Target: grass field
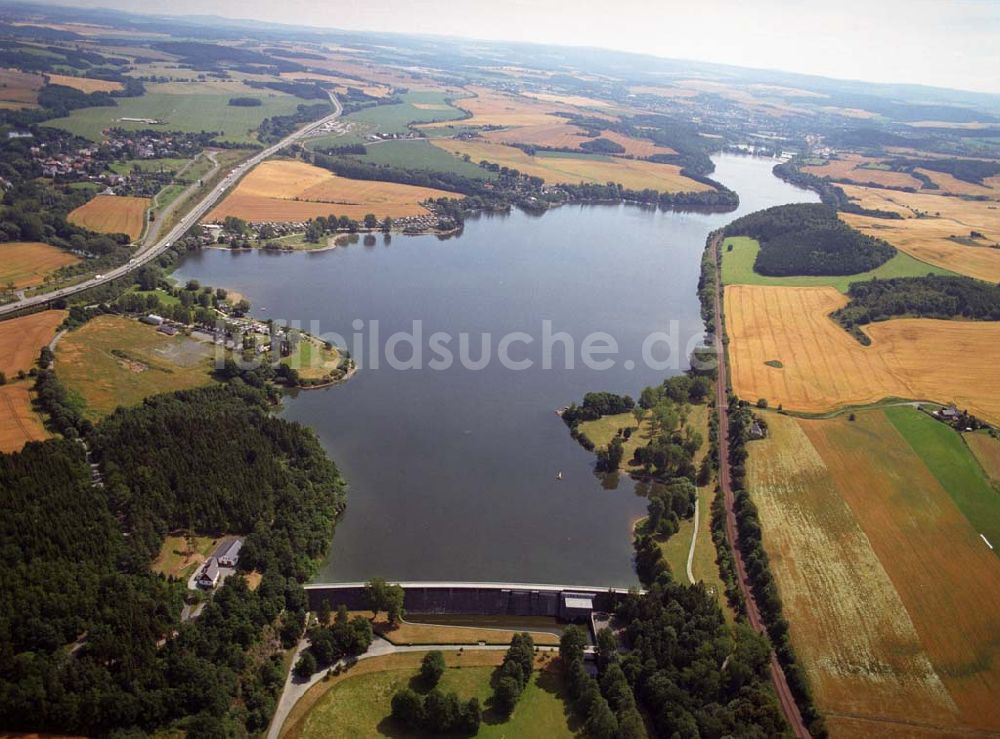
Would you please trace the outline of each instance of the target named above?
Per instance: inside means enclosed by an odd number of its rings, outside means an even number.
[[[57,328],[67,316],[66,311],[56,310],[48,310],[22,317],[7,320],[0,322],[0,369],[9,379],[14,377],[18,371],[28,371],[35,365],[42,347],[48,344],[54,336]]]
[[[339,352],[335,349],[327,349],[317,341],[303,338],[297,343],[295,351],[287,357],[282,358],[281,363],[298,371],[302,380],[316,380],[325,378],[336,372],[341,359]]]
[[[280,75],[283,79],[327,82],[337,85],[336,92],[346,94],[348,88],[357,88],[369,96],[379,98],[387,96],[391,91],[389,87],[382,85],[372,85],[353,78],[336,75],[305,72],[282,72]]]
[[[121,175],[126,175],[131,173],[135,167],[144,172],[160,172],[161,170],[165,172],[175,173],[191,162],[189,159],[163,158],[157,159],[139,159],[129,160],[122,162],[113,162],[109,167],[115,172]]]
[[[410,169],[421,169],[456,174],[475,179],[495,179],[497,175],[479,166],[474,162],[466,162],[460,157],[449,153],[423,139],[388,141],[367,145],[367,155],[352,157],[362,161]]]
[[[1000,441],[983,432],[963,434],[964,440],[980,464],[988,478],[992,481],[995,486],[1000,493]]]
[[[875,168],[881,160],[854,154],[845,154],[842,159],[828,161],[825,165],[801,167],[801,171],[821,177],[828,177],[834,180],[858,183],[873,183],[887,187],[910,187],[918,189],[922,187],[922,183],[911,175],[907,173]]]
[[[894,407],[885,409],[886,415],[897,431],[901,434],[947,492],[975,530],[996,546],[1000,543],[1000,502],[983,469],[960,435],[950,427],[911,407]]]
[[[454,197],[452,192],[387,182],[352,180],[336,176],[324,169],[298,161],[272,160],[262,163],[246,176],[226,199],[206,216],[206,221],[220,221],[230,214],[251,221],[298,221],[322,215],[337,214],[359,219],[369,212],[381,217],[388,215],[393,217],[426,214],[427,210],[419,203],[431,198]]]
[[[167,83],[169,92],[158,92],[158,84],[149,84],[145,95],[135,98],[119,98],[116,106],[76,109],[68,117],[47,121],[45,125],[60,128],[95,141],[103,139],[103,130],[113,126],[131,130],[149,129],[150,124],[137,121],[121,121],[123,117],[161,120],[166,124],[155,128],[188,132],[218,131],[220,140],[242,143],[257,143],[256,130],[264,118],[295,113],[297,105],[307,102],[299,98],[275,92],[264,93],[247,88],[237,94],[241,97],[257,97],[263,104],[257,107],[235,107],[227,103],[237,93],[229,92],[206,94],[202,91],[177,94],[186,87],[181,83]]]
[[[596,159],[582,157],[562,156],[557,157],[531,156],[514,147],[489,143],[438,139],[433,144],[457,155],[469,155],[473,162],[484,160],[517,169],[523,173],[540,177],[549,184],[566,183],[599,183],[616,182],[627,188],[639,190],[649,188],[664,192],[710,191],[711,187],[683,176],[678,166],[644,161],[612,158]]]
[[[102,92],[112,92],[121,90],[124,86],[120,82],[73,76],[56,74],[49,73],[48,76],[50,84],[70,87],[81,91],[85,93]]]
[[[929,274],[955,274],[948,270],[918,260],[901,251],[892,258],[875,269],[859,274],[844,276],[808,276],[774,277],[761,275],[754,271],[754,265],[760,246],[755,239],[740,236],[725,238],[722,247],[722,282],[727,285],[744,284],[801,287],[831,286],[843,293],[847,292],[850,283],[854,282],[898,277],[921,276]]]
[[[0,102],[13,109],[26,108],[32,108],[37,106],[38,93],[44,83],[43,76],[36,74],[23,72],[12,69],[0,69]]]
[[[844,192],[855,202],[866,208],[889,210],[904,216],[902,220],[890,220],[843,213],[840,218],[861,231],[885,240],[897,248],[920,260],[966,275],[993,282],[1000,282],[1000,249],[992,247],[1000,242],[1000,204],[987,200],[970,200],[925,192],[908,193],[844,185]],[[975,240],[968,239],[973,230],[984,236]],[[963,244],[954,238],[968,240]]]
[[[514,634],[529,630],[536,644],[553,646],[559,644],[559,636],[550,632],[525,629],[514,630],[501,628],[469,626],[446,623],[425,623],[417,616],[412,617],[414,621],[404,621],[394,627],[390,626],[384,613],[373,624],[374,631],[396,645],[430,645],[439,644],[474,645],[480,642],[504,645],[509,644]],[[371,611],[352,612],[352,615],[361,615],[370,620],[373,615]]]
[[[28,441],[40,441],[49,437],[42,420],[33,408],[29,382],[24,381],[0,386],[0,453],[18,452]]]
[[[84,413],[88,418],[97,419],[108,414],[117,407],[133,405],[152,395],[194,387],[210,383],[214,347],[180,335],[169,337],[142,323],[113,315],[104,315],[91,320],[79,329],[66,335],[57,346],[56,361],[60,378],[71,394],[81,399],[85,405]]]
[[[312,690],[321,689],[324,695],[308,706],[308,714],[290,715],[283,737],[307,739],[314,737],[352,737],[399,736],[409,734],[390,720],[392,694],[400,688],[410,686],[423,690],[416,678],[421,652],[374,658],[360,662],[347,673],[315,686]],[[522,695],[511,718],[504,721],[490,710],[487,702],[492,693],[490,680],[504,653],[445,652],[447,668],[438,686],[443,692],[456,692],[463,701],[476,696],[484,707],[483,722],[477,737],[543,736],[552,739],[575,736],[577,727],[570,718],[561,678],[552,660],[538,661],[532,678]]]
[[[67,220],[77,225],[97,232],[110,234],[121,233],[127,234],[134,242],[141,235],[145,224],[146,211],[150,204],[149,198],[108,195],[97,195],[88,202],[69,213]]]
[[[47,244],[36,242],[8,242],[0,244],[0,287],[6,288],[11,283],[15,289],[35,286],[43,283],[45,277],[63,267],[80,262],[79,258],[65,250]]]
[[[516,127],[523,126],[538,126],[565,123],[565,119],[558,117],[555,113],[575,110],[570,106],[555,104],[500,92],[487,88],[471,86],[467,90],[474,96],[455,101],[455,105],[470,114],[471,118],[461,123],[471,127],[492,126]],[[591,113],[594,117],[602,117],[601,114]],[[445,124],[437,123],[433,127],[440,127]]]
[[[211,553],[218,544],[221,537],[201,536],[194,536],[190,542],[185,535],[168,535],[164,540],[159,553],[151,565],[151,569],[155,572],[170,577],[185,579],[191,575],[196,567],[202,563]]]
[[[462,111],[448,104],[447,97],[444,93],[428,91],[419,91],[402,94],[402,103],[370,107],[345,116],[345,120],[365,124],[375,131],[383,133],[404,133],[408,131],[411,124],[455,120],[466,116]]]
[[[996,636],[1000,620],[1000,578],[995,559],[919,457],[881,411],[858,412],[856,419],[806,420],[768,414],[770,438],[751,444],[747,479],[760,512],[765,543],[791,628],[792,641],[808,673],[818,703],[836,736],[843,715],[866,717],[866,732],[907,733],[909,721],[947,733],[959,726],[997,730],[1000,725],[1000,712],[988,696],[1000,675]]]
[[[637,448],[648,443],[649,439],[649,423],[645,418],[642,424],[637,424],[636,419],[631,412],[604,416],[596,420],[579,423],[578,430],[589,438],[594,444],[596,448],[606,448],[619,431],[626,428],[636,429],[627,440],[623,440],[624,450],[622,461],[622,469],[629,470],[629,462]]]
[[[782,403],[786,410],[821,412],[848,405],[865,404],[893,397],[953,402],[993,421],[1000,421],[1000,394],[983,391],[990,386],[1000,359],[1000,323],[912,319],[897,319],[869,324],[865,329],[872,340],[871,346],[862,346],[827,315],[846,303],[846,298],[831,287],[788,287],[736,285],[725,288],[725,307],[733,385],[736,395],[752,400],[765,397],[773,408]],[[780,361],[781,368],[765,364]]]

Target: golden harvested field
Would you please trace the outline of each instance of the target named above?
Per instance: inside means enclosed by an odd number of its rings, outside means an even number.
[[[530,175],[540,177],[550,184],[565,183],[598,183],[617,182],[627,188],[639,190],[649,188],[664,192],[686,192],[712,190],[710,186],[695,181],[681,175],[679,166],[636,160],[618,159],[596,159],[565,157],[530,156],[517,148],[491,143],[437,139],[433,144],[449,152],[460,155],[468,154],[474,162],[485,160],[513,168]]]
[[[6,374],[10,379],[19,371],[28,371],[35,365],[42,347],[48,344],[54,336],[57,328],[67,316],[66,311],[50,310],[0,322],[0,371]]]
[[[122,83],[114,81],[103,80],[84,77],[78,77],[51,73],[47,74],[50,84],[70,87],[81,91],[85,93],[102,92],[111,92],[123,89]]]
[[[1000,706],[994,698],[1000,675],[996,634],[1000,628],[1000,574],[995,559],[941,485],[881,410],[858,413],[854,422],[843,416],[829,420],[805,420],[769,414],[770,439],[751,444],[748,471],[751,492],[760,510],[765,542],[784,603],[794,645],[804,661],[821,710],[828,713],[833,734],[856,735],[875,731],[908,732],[907,722],[916,722],[915,731],[946,733],[961,728],[1000,730]],[[841,722],[841,713],[854,719]]]
[[[898,319],[870,324],[866,329],[873,343],[863,347],[827,315],[847,302],[847,298],[832,287],[799,287],[734,285],[725,287],[725,308],[733,386],[736,394],[751,401],[765,397],[773,408],[781,404],[789,411],[823,412],[847,405],[866,404],[893,397],[953,402],[995,422],[1000,421],[1000,394],[982,391],[993,384],[1000,358],[1000,323],[912,319]],[[764,363],[776,359],[784,365],[780,369]]]
[[[560,118],[561,122],[557,122],[484,132],[483,138],[492,143],[523,144],[559,148],[567,148],[578,149],[581,142],[589,140],[584,129],[568,123]]]
[[[94,420],[109,414],[117,407],[133,405],[152,395],[210,384],[215,349],[212,345],[196,341],[182,335],[168,337],[151,326],[118,316],[103,314],[63,337],[56,348],[56,362],[60,378],[70,392],[82,398],[86,405],[83,414]]]
[[[601,108],[611,106],[608,102],[594,98],[576,95],[565,95],[548,93],[526,92],[523,96],[545,102],[556,103],[576,107],[589,108],[596,107]]]
[[[885,240],[897,248],[920,260],[963,274],[992,282],[1000,282],[1000,249],[990,247],[1000,241],[1000,202],[978,201],[925,193],[908,193],[845,185],[843,189],[848,196],[863,207],[897,212],[905,217],[901,220],[880,219],[861,215],[842,213],[841,218],[858,230]],[[967,239],[973,230],[986,237],[970,243],[962,243],[952,238]]]
[[[331,213],[359,219],[368,213],[396,217],[425,214],[429,211],[419,204],[427,199],[456,196],[446,191],[386,182],[353,180],[336,176],[327,170],[298,161],[274,160],[263,162],[243,179],[234,191],[205,217],[207,222],[220,221],[230,215],[253,221],[298,221]]]
[[[891,579],[840,491],[829,467],[796,419],[768,414],[769,439],[749,445],[748,485],[760,513],[765,545],[791,627],[793,645],[802,660],[821,710],[941,723],[954,721],[956,708],[922,647],[917,630]],[[857,429],[867,427],[873,414],[862,414]],[[872,497],[889,491],[872,489]]]
[[[831,160],[825,165],[800,167],[802,171],[821,177],[828,177],[834,180],[842,180],[860,183],[874,183],[887,187],[912,187],[918,189],[922,186],[921,182],[907,173],[868,168],[862,165],[879,163],[878,159],[848,153],[838,160]]]
[[[32,408],[29,382],[20,382],[0,386],[0,453],[18,452],[28,441],[40,441],[49,437],[41,419]]]
[[[963,433],[963,438],[990,479],[996,483],[1000,483],[1000,441],[984,433]]]
[[[35,286],[43,283],[44,277],[62,267],[79,262],[79,258],[62,249],[39,242],[8,242],[0,244],[0,286],[5,286],[12,282],[16,289]]]
[[[12,69],[0,69],[0,101],[9,104],[12,109],[23,108],[32,108],[37,106],[38,92],[44,84],[44,79],[41,75],[23,72]]]
[[[915,170],[928,177],[940,188],[939,192],[958,195],[979,196],[984,196],[994,200],[1000,199],[1000,178],[995,177],[985,179],[983,185],[967,182],[956,178],[949,174],[921,168]]]
[[[619,144],[625,148],[625,155],[647,158],[659,154],[677,154],[672,148],[658,145],[649,140],[636,138],[624,135],[614,131],[606,130],[601,132],[601,137],[612,141]]]
[[[146,211],[150,203],[149,198],[107,195],[97,195],[85,204],[70,212],[68,220],[77,225],[101,233],[125,233],[133,240],[138,239],[143,230],[146,217]]]
[[[461,121],[459,125],[472,127],[489,125],[507,127],[565,125],[565,120],[554,114],[561,112],[580,112],[574,107],[560,103],[538,100],[522,96],[503,93],[488,88],[469,86],[466,90],[476,96],[455,100],[454,105],[470,113],[472,117]],[[456,125],[455,120],[425,124],[428,128]],[[591,112],[590,116],[611,120],[616,119],[603,113]]]

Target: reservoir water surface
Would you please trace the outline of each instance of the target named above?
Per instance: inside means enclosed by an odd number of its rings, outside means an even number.
[[[240,291],[254,304],[254,314],[339,334],[351,344],[357,334],[368,340],[376,321],[381,343],[395,332],[413,333],[415,320],[421,322],[423,369],[393,369],[382,354],[378,369],[360,355],[361,370],[345,386],[301,392],[285,401],[283,416],[312,427],[349,482],[348,504],[318,581],[356,581],[377,575],[400,580],[498,581],[627,586],[637,581],[632,567],[631,524],[645,512],[645,500],[624,477],[615,487],[593,475],[593,454],[579,447],[554,411],[593,390],[637,393],[686,367],[686,350],[702,333],[696,289],[706,234],[740,215],[777,204],[815,201],[817,196],[784,183],[772,175],[773,160],[724,155],[716,158],[715,178],[740,193],[740,210],[723,214],[666,212],[630,206],[565,206],[536,217],[519,212],[469,219],[461,235],[443,240],[433,236],[395,236],[316,253],[231,252],[209,249],[188,256],[175,276]],[[593,332],[605,332],[619,344],[609,369],[589,369],[581,363],[581,343]],[[657,331],[673,336],[674,361],[665,369],[643,362],[642,343]],[[431,369],[428,339],[434,332],[447,332],[455,361],[449,369]],[[468,334],[469,357],[479,359],[485,333],[493,356],[481,370],[466,369],[458,359],[460,333]],[[542,367],[544,320],[551,334],[566,333],[573,341],[574,368],[566,366],[566,341],[551,340],[553,368]],[[514,331],[531,336],[508,344],[512,360],[532,360],[530,369],[509,369],[496,360],[499,340]],[[652,343],[654,359],[666,360],[670,341]],[[410,343],[401,340],[394,356],[410,359]]]

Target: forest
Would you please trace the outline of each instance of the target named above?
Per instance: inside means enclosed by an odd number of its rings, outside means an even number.
[[[850,275],[872,270],[892,258],[897,252],[891,245],[857,231],[838,219],[834,208],[824,204],[801,203],[777,206],[743,216],[726,226],[722,233],[727,236],[748,236],[760,241],[760,249],[753,268],[759,274],[771,276],[826,275]]]
[[[153,398],[140,407],[120,410],[93,428],[69,414],[60,415],[71,438],[78,427],[105,477],[104,487],[93,485],[84,445],[74,438],[29,443],[21,453],[0,456],[0,557],[0,724],[9,729],[95,735],[122,729],[151,732],[175,724],[194,737],[256,733],[265,729],[284,681],[280,650],[297,642],[304,625],[306,601],[301,585],[328,543],[345,495],[339,474],[308,429],[268,416],[264,394],[238,383]],[[264,574],[258,589],[251,591],[242,577],[229,577],[196,620],[180,622],[184,584],[152,574],[148,565],[167,531],[246,534],[239,567]],[[39,375],[49,402],[70,403],[49,370]]]

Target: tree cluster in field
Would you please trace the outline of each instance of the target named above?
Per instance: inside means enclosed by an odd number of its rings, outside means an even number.
[[[825,736],[826,731],[822,718],[814,705],[806,674],[797,659],[789,637],[788,624],[783,615],[782,604],[762,541],[763,531],[757,508],[746,486],[746,461],[748,457],[747,445],[755,418],[749,403],[732,397],[729,408],[729,457],[732,485],[735,497],[735,510],[740,551],[746,566],[754,597],[791,689],[805,721],[814,736]]]
[[[346,608],[342,604],[338,609],[333,623],[331,625],[329,607],[320,613],[319,624],[308,630],[309,647],[303,651],[294,668],[296,676],[302,679],[309,679],[317,670],[333,665],[340,659],[360,655],[367,651],[373,639],[373,630],[370,621],[363,616],[350,617]]]
[[[330,114],[331,110],[329,103],[303,104],[298,105],[295,113],[286,115],[277,115],[265,119],[258,125],[258,138],[261,142],[269,144],[278,142],[290,135],[305,124],[318,120]]]
[[[831,315],[865,345],[871,340],[857,327],[901,316],[922,317],[943,319],[958,318],[965,320],[1000,321],[1000,286],[965,277],[928,274],[922,277],[905,277],[851,283],[848,290],[849,303]]]
[[[535,645],[531,636],[527,632],[513,635],[511,642],[497,673],[492,701],[492,708],[504,718],[512,714],[523,692],[530,682],[533,673]]]
[[[419,674],[420,682],[429,691],[423,694],[409,687],[398,690],[391,699],[391,716],[400,725],[415,733],[423,731],[436,735],[449,734],[473,736],[478,732],[482,718],[482,709],[476,696],[463,703],[455,692],[445,694],[436,687],[446,668],[443,653],[434,649],[422,658]]]
[[[368,608],[377,616],[380,612],[385,611],[390,625],[398,624],[405,616],[404,606],[405,596],[403,588],[398,584],[390,584],[380,577],[373,577],[366,583],[364,596]]]
[[[192,736],[253,735],[266,729],[284,681],[280,648],[295,645],[305,623],[306,597],[300,584],[315,568],[312,558],[324,552],[343,501],[343,484],[310,430],[269,416],[264,396],[243,386],[222,386],[154,398],[142,406],[120,411],[94,426],[82,420],[50,369],[39,373],[38,392],[49,409],[64,409],[57,419],[68,438],[29,443],[20,454],[0,455],[0,567],[0,725],[13,730],[102,735],[121,730],[135,734],[176,727]],[[194,621],[179,621],[186,584],[152,573],[150,564],[168,530],[195,533],[239,532],[247,535],[239,566],[264,573],[258,589],[251,591],[242,577],[228,577]],[[93,484],[86,448],[104,476],[104,487]]]
[[[770,276],[816,275],[850,275],[873,270],[895,256],[896,250],[886,242],[861,233],[838,219],[835,209],[824,204],[801,203],[773,207],[744,216],[727,225],[723,231],[726,236],[748,236],[760,241],[760,248],[753,268],[758,274]]]
[[[228,100],[228,105],[235,107],[259,107],[263,105],[262,99],[255,97],[233,97]]]
[[[580,149],[586,152],[604,154],[623,154],[627,150],[620,144],[607,138],[599,137],[598,138],[581,142]]]

